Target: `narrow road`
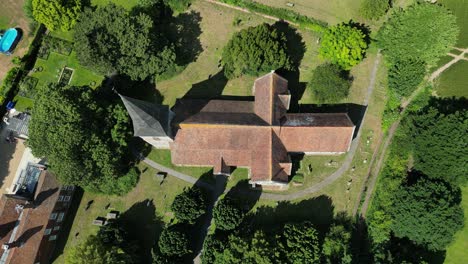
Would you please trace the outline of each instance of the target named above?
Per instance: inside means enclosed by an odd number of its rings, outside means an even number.
[[[290,194],[272,193],[262,193],[260,198],[263,199],[278,201],[289,200],[295,200],[319,191],[331,184],[342,176],[350,167],[359,144],[362,129],[367,113],[367,107],[366,109],[361,124],[361,128],[352,143],[349,151],[341,167],[336,171],[318,183],[305,189]],[[210,184],[188,175],[173,170],[146,158],[142,160],[150,166],[160,171],[162,171],[187,182],[194,184],[206,189],[212,190],[215,188]],[[380,51],[379,51],[374,61],[374,62],[369,83],[367,90],[366,96],[363,101],[363,104],[367,106],[371,95],[375,86],[376,76],[381,57]]]

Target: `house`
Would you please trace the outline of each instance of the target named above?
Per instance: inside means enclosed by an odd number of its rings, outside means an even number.
[[[288,113],[291,98],[287,80],[273,72],[255,80],[253,88],[254,101],[210,100],[196,113],[173,125],[177,130],[175,137],[171,137],[172,133],[165,133],[171,151],[172,161],[175,165],[198,166],[213,166],[215,174],[229,174],[234,167],[244,167],[249,169],[250,184],[275,189],[283,189],[287,187],[288,179],[291,174],[292,168],[290,153],[303,153],[307,155],[325,155],[345,153],[349,150],[355,127],[346,113]],[[140,122],[130,114],[135,125]],[[154,116],[149,124],[156,122],[158,117]],[[159,143],[152,146],[159,147]]]
[[[74,186],[60,186],[54,175],[50,173],[41,166],[37,166],[38,170],[24,175],[23,183],[14,194],[3,194],[0,199],[0,264],[49,263],[55,246],[56,241],[62,229],[62,225],[70,205],[74,191]]]

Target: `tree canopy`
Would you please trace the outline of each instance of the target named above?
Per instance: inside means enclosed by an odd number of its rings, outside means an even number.
[[[427,3],[418,3],[406,9],[397,11],[383,26],[378,32],[377,39],[379,47],[383,49],[384,53],[389,61],[393,62],[397,60],[409,60],[407,59],[421,60],[429,64],[434,64],[440,56],[444,55],[455,45],[459,31],[455,22],[456,17],[443,7],[439,5]]]
[[[388,0],[365,0],[361,2],[360,10],[359,10],[361,15],[366,18],[371,19],[377,19],[384,15],[390,7],[390,1]]]
[[[405,186],[401,186],[394,196],[394,206],[392,210],[393,220],[392,230],[397,237],[407,237],[415,243],[419,245],[424,246],[433,251],[444,250],[448,244],[452,241],[454,235],[463,225],[463,211],[459,204],[461,197],[460,189],[440,180],[430,180],[422,176],[416,183]]]
[[[213,211],[213,217],[217,228],[223,230],[232,230],[239,226],[243,219],[245,214],[241,207],[240,202],[231,198],[227,197],[217,202],[215,207]]]
[[[234,78],[244,74],[255,76],[274,70],[282,68],[285,69],[292,69],[292,62],[287,52],[286,39],[285,35],[274,27],[265,23],[255,27],[250,27],[234,34],[233,38],[229,41],[223,51],[222,60],[226,77],[230,78]]]
[[[171,206],[171,208],[174,213],[176,218],[180,220],[185,222],[192,223],[206,212],[207,205],[207,201],[205,196],[201,189],[195,186],[194,187],[186,189],[181,193],[176,196]]]
[[[284,226],[280,246],[286,257],[287,262],[292,264],[309,263],[318,263],[320,258],[320,247],[319,243],[318,234],[316,230],[311,223],[306,221],[301,223],[288,223]]]
[[[81,64],[90,68],[101,74],[109,75],[115,72],[121,73],[128,76],[133,80],[142,80],[160,75],[174,68],[176,55],[175,56],[174,45],[170,44],[166,37],[162,34],[157,32],[154,27],[154,22],[151,17],[143,13],[130,13],[122,7],[110,4],[106,6],[99,7],[95,10],[87,9],[82,14],[83,19],[78,22],[75,28],[74,36],[76,53]]]
[[[418,86],[423,80],[426,72],[425,65],[424,61],[419,60],[409,59],[407,60],[398,60],[389,68],[388,77],[389,88],[393,90],[399,97],[405,97],[410,95]]]
[[[328,28],[324,33],[321,40],[319,52],[322,57],[329,60],[329,61],[342,67],[343,69],[348,70],[361,61],[364,57],[367,48],[366,35],[359,29],[350,24],[346,24],[342,23]]]
[[[182,256],[187,254],[191,252],[189,243],[189,239],[185,231],[181,225],[173,225],[163,230],[159,239],[158,243],[159,249],[161,253],[167,256]]]
[[[312,77],[307,86],[311,90],[314,97],[319,103],[332,103],[337,102],[347,97],[351,83],[351,82],[347,76],[347,73],[342,70],[339,66],[332,64],[327,63],[318,66],[314,71]]]
[[[82,0],[32,0],[32,14],[35,19],[39,22],[44,24],[48,29],[52,31],[57,30],[68,31],[73,28],[81,12],[82,8]]]
[[[113,194],[122,194],[128,192],[137,183],[138,171],[130,170],[127,175],[129,151],[127,143],[131,136],[130,120],[123,105],[108,99],[108,95],[102,96],[88,87],[79,87],[75,86],[65,87],[51,83],[49,86],[41,87],[35,98],[35,102],[32,112],[33,117],[29,127],[29,138],[28,143],[36,157],[47,157],[53,171],[54,171],[63,184],[77,185],[92,191]]]
[[[468,110],[460,110],[456,112],[447,114],[441,113],[435,108],[429,108],[429,109],[413,117],[412,131],[414,146],[415,168],[432,178],[441,178],[452,183],[459,184],[463,184],[467,182],[468,176],[468,149],[466,145],[468,141]]]
[[[345,226],[341,225],[332,225],[324,240],[322,248],[322,254],[324,258],[326,263],[332,264],[334,263],[351,264],[352,260],[350,245],[351,239],[351,232],[347,230]]]

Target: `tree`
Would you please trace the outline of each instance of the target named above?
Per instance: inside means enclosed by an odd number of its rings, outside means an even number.
[[[377,19],[384,15],[390,7],[390,0],[365,0],[361,2],[360,10],[359,10],[361,15],[365,18],[372,19]]]
[[[175,215],[177,219],[185,222],[192,223],[196,221],[199,217],[205,214],[207,206],[207,201],[205,196],[201,189],[195,186],[194,187],[186,189],[183,192],[176,196],[171,206],[171,208]]]
[[[452,241],[454,234],[463,227],[463,211],[459,204],[461,199],[460,189],[440,180],[430,180],[422,176],[415,183],[408,186],[401,186],[394,196],[394,206],[392,210],[393,218],[392,230],[397,238],[407,237],[416,244],[424,246],[433,251],[444,250],[448,244]]]
[[[432,178],[440,178],[455,184],[466,184],[468,177],[468,151],[466,144],[468,141],[468,111],[466,109],[447,114],[441,113],[435,108],[431,108],[413,117],[411,129],[414,147],[414,155],[415,161],[414,168],[422,172]]]
[[[324,32],[321,42],[319,52],[322,57],[329,60],[333,63],[338,65],[347,70],[351,69],[354,65],[358,64],[364,57],[365,52],[367,48],[366,35],[359,29],[349,24],[341,24],[330,27]]]
[[[32,0],[32,14],[35,19],[39,22],[44,24],[49,30],[53,31],[58,29],[64,31],[68,31],[73,28],[81,12],[82,8],[81,0]]]
[[[411,95],[411,94],[423,80],[426,72],[425,66],[424,62],[420,60],[409,59],[407,60],[397,60],[390,68],[388,74],[388,78],[389,88],[393,90],[399,97],[405,97]]]
[[[279,263],[275,251],[276,249],[266,236],[262,231],[256,231],[252,237],[244,237],[237,235],[230,235],[228,244],[224,250],[220,253],[215,253],[215,259],[214,263],[221,264],[230,264],[253,263],[265,264],[274,263]]]
[[[153,26],[154,22],[150,16],[142,13],[130,14],[122,7],[111,4],[103,7],[99,7],[95,10],[87,9],[83,12],[82,18],[86,18],[79,21],[76,26],[74,36],[76,53],[81,64],[90,68],[101,74],[108,75],[116,72],[128,75],[133,80],[143,80],[149,77],[157,76],[171,70],[175,67],[175,57],[174,46],[167,40],[163,34],[156,32]]]
[[[223,233],[219,232],[219,230],[216,230],[214,234],[208,235],[204,241],[203,245],[202,256],[201,254],[202,263],[208,264],[215,263],[216,258],[216,254],[221,254],[228,245],[228,237]]]
[[[100,239],[96,235],[91,235],[81,244],[72,248],[69,253],[66,257],[65,262],[67,264],[87,264],[91,263],[96,264],[106,264],[110,263],[121,264],[128,264],[135,263],[130,256],[123,250],[117,246],[111,245],[107,245]]]
[[[272,26],[265,23],[255,27],[250,27],[234,34],[233,38],[229,41],[223,51],[222,60],[226,77],[230,78],[234,78],[244,74],[255,76],[274,70],[282,68],[288,70],[292,69],[292,62],[287,52],[286,39],[285,35]]]
[[[187,235],[183,227],[179,225],[173,225],[163,230],[159,239],[158,244],[161,253],[168,256],[182,256],[191,252],[189,245],[189,240]]]
[[[322,248],[322,254],[326,262],[331,264],[336,263],[348,264],[352,262],[351,252],[350,251],[351,233],[342,225],[332,225],[324,240]]]
[[[327,63],[318,66],[314,71],[312,77],[307,86],[311,90],[314,97],[318,102],[323,103],[330,103],[337,102],[347,97],[351,83],[347,75],[339,66],[332,64]]]
[[[77,185],[91,191],[112,194],[122,194],[128,192],[136,183],[138,175],[136,171],[128,171],[128,158],[130,151],[127,143],[131,137],[130,119],[124,107],[120,101],[116,102],[106,95],[102,95],[88,87],[64,86],[53,84],[48,86],[40,87],[35,99],[35,103],[32,112],[33,117],[29,127],[29,138],[28,143],[32,150],[34,155],[38,157],[47,157],[51,167],[63,184]],[[114,100],[118,100],[117,95]]]
[[[378,45],[383,51],[389,61],[393,63],[398,60],[407,60],[411,59],[423,61],[430,65],[434,64],[440,56],[444,55],[453,47],[456,42],[459,30],[455,22],[456,17],[442,6],[428,3],[420,3],[403,10],[397,11],[383,26],[379,31],[377,37]]]
[[[318,263],[320,256],[320,249],[317,231],[310,222],[306,221],[301,223],[289,223],[284,226],[280,241],[280,247],[286,256],[285,260],[289,263],[297,264],[302,263]]]
[[[213,211],[213,217],[217,228],[223,230],[232,230],[239,226],[243,219],[245,214],[240,205],[239,201],[238,201],[231,198],[227,197],[218,202],[215,207]]]

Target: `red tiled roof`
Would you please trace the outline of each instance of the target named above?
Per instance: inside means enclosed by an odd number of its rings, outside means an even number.
[[[287,182],[292,166],[288,152],[348,152],[354,129],[354,125],[346,114],[287,114],[290,98],[286,80],[275,73],[270,73],[256,80],[254,86],[255,102],[213,100],[207,103],[200,111],[179,124],[179,130],[171,146],[172,160],[173,164],[184,165],[215,166],[215,173],[221,172],[225,166],[249,167],[251,180],[258,183],[279,182]]]
[[[26,201],[5,195],[1,196],[0,205],[3,204],[0,214],[0,225],[14,221],[18,225],[13,244],[8,253],[8,259],[7,263],[12,264],[34,263],[38,262],[43,263],[48,263],[54,244],[48,241],[48,237],[44,237],[44,232],[49,222],[49,217],[55,206],[60,192],[58,183],[54,176],[45,171],[41,173],[34,200],[35,208],[30,204],[26,205]],[[18,204],[24,205],[21,218],[17,223],[19,216],[14,207]],[[12,230],[1,239],[1,244],[8,243],[12,235]],[[0,256],[4,254],[4,250],[0,248]]]

